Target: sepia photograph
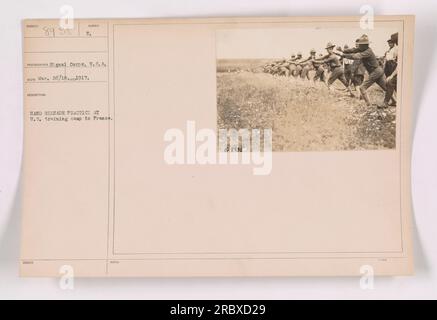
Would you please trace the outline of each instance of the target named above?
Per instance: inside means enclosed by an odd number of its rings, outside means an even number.
[[[229,29],[216,31],[217,77],[217,129],[272,129],[272,152],[396,149],[396,126],[397,90],[398,41],[399,35],[398,27],[391,25],[364,30],[357,23],[355,27],[326,27],[251,29]]]

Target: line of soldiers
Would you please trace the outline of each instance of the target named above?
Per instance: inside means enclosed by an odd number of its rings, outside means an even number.
[[[385,92],[385,97],[383,103],[378,105],[378,108],[385,108],[396,105],[396,101],[394,95],[397,83],[398,35],[396,32],[387,40],[389,48],[383,57],[377,58],[370,46],[370,42],[367,35],[363,35],[355,41],[355,47],[349,48],[346,44],[343,48],[335,45],[330,42],[326,45],[326,54],[322,54],[316,55],[316,51],[312,49],[308,58],[303,58],[301,51],[296,55],[292,54],[290,59],[284,59],[264,65],[263,70],[268,73],[305,80],[310,80],[309,70],[315,71],[313,81],[325,83],[330,90],[333,83],[338,80],[344,85],[345,89],[351,97],[355,97],[352,91],[352,87],[359,92],[359,98],[364,100],[369,107],[371,104],[367,91],[374,83],[378,84]],[[368,76],[364,77],[367,71]]]

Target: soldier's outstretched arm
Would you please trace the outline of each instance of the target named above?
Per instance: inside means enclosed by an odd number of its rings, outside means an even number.
[[[353,53],[349,53],[343,54],[343,57],[346,58],[354,60],[361,60],[370,56],[370,52],[368,51],[363,51],[361,52]]]
[[[324,56],[319,58],[314,58],[314,60],[319,61],[323,61],[329,58],[330,55],[328,54]]]
[[[342,57],[345,58],[355,60],[361,60],[362,58],[354,54],[350,53],[351,54],[343,54]]]
[[[358,53],[359,51],[359,49],[357,48],[350,48],[341,50],[343,53],[347,54]]]
[[[301,61],[300,64],[304,63],[310,60],[312,58],[310,57],[306,59]]]

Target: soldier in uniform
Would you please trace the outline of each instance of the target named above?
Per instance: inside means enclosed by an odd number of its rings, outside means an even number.
[[[358,60],[344,59],[344,61],[348,60],[353,62],[350,66],[350,71],[351,77],[349,83],[349,85],[353,85],[354,90],[357,90],[364,80],[364,76],[366,71],[361,60]],[[349,48],[345,45],[343,49],[339,46],[337,49],[342,52],[349,49]],[[355,44],[355,48],[359,49],[359,39],[356,39]],[[344,76],[347,78],[347,75]]]
[[[274,61],[273,64],[271,71],[272,76],[273,75],[277,75],[279,72],[280,65],[280,61]]]
[[[396,89],[397,85],[397,67],[392,73],[391,75],[387,77],[387,85],[386,83],[387,88],[384,99],[383,104],[378,106],[378,108],[386,108],[389,106],[396,106],[396,103],[394,99],[393,100],[393,95]],[[392,102],[394,103],[390,104],[390,100],[394,101]]]
[[[272,65],[271,63],[266,63],[263,67],[263,71],[266,73],[270,73],[270,72]]]
[[[351,82],[355,89],[358,89],[364,81],[365,69],[361,60],[351,60],[353,61],[351,69],[352,75]],[[355,46],[357,49],[359,46],[359,39],[356,39]]]
[[[384,70],[385,74],[387,77],[391,75],[396,68],[397,67],[398,49],[397,43],[395,41],[397,38],[396,34],[393,34],[387,41],[389,48],[389,50],[385,53],[384,58]]]
[[[286,59],[282,59],[279,63],[279,67],[278,74],[282,76],[288,76],[289,71],[288,67],[289,63]]]
[[[270,63],[266,63],[262,68],[263,68],[263,72],[265,73],[269,73],[270,71]]]
[[[301,61],[300,64],[302,66],[301,77],[303,79],[308,78],[306,79],[310,80],[309,75],[309,71],[314,69],[313,65],[312,61],[313,62],[316,57],[316,53],[315,49],[311,49],[310,54],[310,56],[306,59]]]
[[[368,96],[367,91],[375,82],[386,92],[386,77],[382,68],[379,64],[375,55],[373,51],[369,46],[369,40],[366,34],[359,38],[358,44],[358,48],[343,50],[343,57],[346,58],[356,60],[361,60],[365,68],[369,74],[369,77],[363,83],[360,87],[360,92],[367,105],[369,106],[371,105],[370,100]]]
[[[288,66],[287,64],[288,74],[286,75],[291,76],[293,73],[293,71],[296,66],[295,67],[294,60],[296,60],[296,55],[293,53],[290,58],[290,59],[287,60]]]
[[[313,62],[313,66],[316,72],[314,77],[313,80],[315,83],[318,79],[319,80],[324,83],[325,83],[326,79],[326,71],[324,66],[324,62],[319,60],[314,59],[313,58],[312,64]],[[318,59],[319,59],[323,58],[323,54],[321,52],[318,56]]]
[[[316,59],[324,62],[330,67],[331,73],[327,83],[329,90],[332,84],[338,79],[344,85],[351,96],[354,97],[354,96],[346,79],[344,73],[344,68],[340,63],[338,55],[334,53],[334,49],[335,45],[330,42],[326,45],[327,54],[320,59]]]
[[[389,45],[390,49],[385,55],[385,66],[384,70],[387,77],[386,85],[387,89],[383,103],[384,104],[377,106],[380,108],[386,108],[389,106],[396,106],[396,102],[394,98],[394,92],[396,91],[397,83],[397,68],[398,56],[397,45],[398,33],[392,35],[390,39],[387,41]],[[390,105],[390,100],[392,102]]]
[[[354,60],[343,58],[342,60],[344,68],[346,81],[347,81],[349,85],[351,84],[352,76],[352,67]],[[345,50],[349,49],[349,46],[345,44],[343,50]]]
[[[298,51],[296,59],[294,61],[296,67],[295,68],[293,74],[293,75],[296,79],[299,75],[300,76],[302,70],[302,66],[300,66],[300,62],[302,61],[302,53]]]

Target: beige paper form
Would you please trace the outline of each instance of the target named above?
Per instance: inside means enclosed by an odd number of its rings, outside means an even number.
[[[288,152],[274,152],[272,172],[266,176],[254,176],[249,165],[169,165],[164,162],[164,134],[168,128],[179,128],[185,132],[188,119],[196,122],[196,129],[216,127],[217,108],[216,75],[216,34],[219,30],[322,27],[356,27],[360,17],[167,19],[75,20],[72,30],[59,29],[59,20],[23,20],[24,106],[24,143],[22,237],[20,272],[22,276],[60,276],[65,265],[73,267],[75,276],[309,276],[360,275],[364,266],[371,266],[377,275],[412,275],[410,175],[412,73],[414,16],[385,16],[375,18],[375,27],[387,26],[399,28],[399,67],[396,148],[387,150]]]

